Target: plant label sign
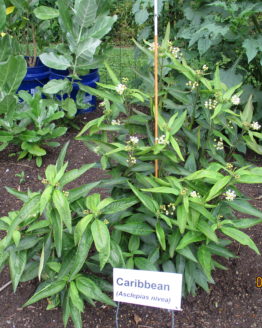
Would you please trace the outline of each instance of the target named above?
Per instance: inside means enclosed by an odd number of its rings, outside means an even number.
[[[173,310],[181,310],[182,280],[182,274],[171,273],[139,270],[135,270],[114,268],[113,273],[114,301],[136,304]]]

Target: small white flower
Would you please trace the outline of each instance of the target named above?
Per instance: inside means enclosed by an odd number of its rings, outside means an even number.
[[[189,81],[186,83],[186,87],[187,86],[191,88],[191,90],[193,90],[200,85],[198,84],[200,83],[196,82]]]
[[[231,102],[235,105],[239,105],[240,103],[240,99],[237,95],[233,95],[231,98]]]
[[[190,194],[191,197],[194,198],[200,198],[201,197],[200,194],[195,191],[192,191]]]
[[[235,191],[234,191],[230,189],[228,190],[224,193],[224,195],[226,200],[232,201],[236,198],[236,194]]]
[[[213,99],[213,100],[211,99],[207,99],[209,100],[205,101],[204,106],[208,109],[215,109],[218,103],[217,100]]]
[[[203,65],[203,68],[202,66],[203,71],[207,71],[209,69],[207,65]]]
[[[148,50],[154,52],[155,50],[155,44],[153,41],[153,44],[152,42],[148,48]],[[157,44],[158,49],[159,48],[159,44]]]
[[[135,136],[130,136],[130,138],[129,142],[130,142],[135,145],[136,144],[138,144],[139,140],[139,138]]]
[[[261,127],[261,125],[257,122],[252,122],[251,126],[250,124],[251,129],[255,130],[259,130]]]
[[[128,159],[127,158],[127,162],[129,165],[133,165],[136,164],[137,161],[136,158],[130,155]]]
[[[170,143],[168,142],[170,141],[166,140],[166,135],[163,135],[158,138],[155,138],[156,143],[159,144],[165,145]]]
[[[219,141],[218,142],[215,138],[214,141],[216,142],[217,141],[216,145],[215,146],[216,149],[219,150],[224,150],[224,146],[222,138],[221,137]]]
[[[114,119],[111,121],[111,125],[121,125],[121,121],[119,119],[115,120]]]
[[[117,85],[116,88],[115,87],[117,93],[121,95],[122,95],[127,88],[125,84],[121,84],[121,83]]]

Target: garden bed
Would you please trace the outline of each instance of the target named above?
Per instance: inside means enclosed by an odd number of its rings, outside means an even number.
[[[232,243],[232,250],[240,257],[222,262],[228,267],[227,271],[217,270],[214,275],[216,285],[212,286],[209,294],[201,290],[196,297],[189,296],[182,304],[183,311],[175,313],[176,327],[191,328],[230,328],[234,327],[245,328],[262,327],[262,315],[261,311],[262,295],[262,288],[256,288],[256,276],[262,276],[262,262],[260,257],[247,247],[237,245],[237,243]],[[11,285],[0,292],[0,305],[1,309],[0,318],[0,328],[45,328],[63,328],[60,309],[46,311],[47,301],[45,300],[36,303],[26,308],[21,307],[33,293],[37,285],[37,281],[26,283],[21,283],[15,295],[13,294]],[[47,165],[54,162],[60,150],[53,148],[45,158],[43,167],[37,170],[34,161],[16,161],[16,157],[9,157],[9,154],[15,151],[14,147],[9,147],[1,153],[0,164],[0,194],[1,198],[0,215],[4,215],[8,212],[19,208],[20,202],[6,192],[4,186],[19,188],[24,192],[29,188],[34,191],[41,188],[41,178]],[[164,328],[171,327],[171,313],[167,311],[146,307],[121,304],[119,312],[119,327],[126,328],[132,327],[147,328]],[[97,328],[115,328],[115,319],[116,309],[97,303],[96,309],[87,304],[84,316],[84,327]],[[69,169],[78,168],[83,164],[97,161],[98,157],[87,150],[82,142],[73,140],[77,132],[70,130],[60,140],[61,144],[70,139],[71,141],[67,155],[69,161]],[[258,209],[262,210],[262,198],[261,185],[245,185],[240,188]],[[262,224],[246,230],[253,239],[261,252],[262,249]],[[91,169],[81,179],[81,184],[101,179],[106,174],[97,169]],[[78,117],[78,123],[85,122],[98,116],[100,112],[96,112]],[[10,280],[6,270],[0,275],[0,288]],[[262,159],[252,154],[251,159],[255,161],[258,166],[262,166]],[[69,187],[77,187],[78,181]],[[23,178],[14,175],[22,173]],[[73,328],[71,323],[67,326]]]

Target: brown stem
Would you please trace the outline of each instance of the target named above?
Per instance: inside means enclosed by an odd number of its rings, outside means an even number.
[[[36,37],[34,24],[31,25],[32,29],[32,33],[33,49],[33,58],[32,65],[30,66],[34,67],[36,65],[37,53],[37,48]]]

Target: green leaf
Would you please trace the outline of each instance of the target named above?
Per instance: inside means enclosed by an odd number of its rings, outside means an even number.
[[[147,259],[143,257],[135,257],[134,261],[135,263],[135,265],[138,269],[143,270],[154,271],[158,271],[156,266]]]
[[[187,115],[187,111],[184,111],[183,114],[182,114],[176,119],[174,123],[170,129],[170,133],[172,136],[176,134],[181,128],[182,127]]]
[[[77,250],[73,259],[71,263],[72,263],[72,269],[70,273],[70,278],[74,278],[75,275],[81,270],[83,266],[86,261],[89,251],[93,242],[93,238],[89,227],[87,227],[85,231],[83,233],[80,241],[79,242]]]
[[[87,227],[92,220],[93,219],[93,215],[92,214],[88,214],[88,215],[84,217],[79,221],[75,227],[74,234],[74,240],[75,244],[78,244],[80,240],[81,239],[83,234],[86,230]]]
[[[159,242],[161,246],[164,251],[166,250],[166,246],[165,233],[164,229],[162,227],[159,222],[157,222],[156,227],[156,234]]]
[[[211,275],[212,265],[211,259],[211,255],[209,251],[205,245],[201,245],[198,249],[197,253],[197,257],[200,264],[204,272],[208,278],[208,279],[212,279]]]
[[[258,254],[260,254],[260,253],[257,247],[253,241],[248,235],[241,231],[235,228],[222,226],[220,229],[226,235],[234,239],[240,243],[240,244],[248,246]]]
[[[77,288],[74,281],[71,281],[70,284],[69,291],[69,295],[71,299],[72,302],[77,309],[81,312],[85,311],[84,310],[84,305],[83,301],[80,296]]]
[[[98,7],[96,3],[96,0],[78,0],[76,3],[76,13],[77,21],[80,26],[80,29],[84,28],[82,27],[87,27],[91,26],[94,22],[95,20]]]
[[[4,29],[6,21],[6,8],[4,0],[0,0],[0,31],[2,31]]]
[[[71,211],[69,205],[68,199],[67,198],[60,190],[56,189],[53,193],[52,198],[54,205],[58,212],[60,216],[60,217],[65,224],[71,234],[72,230],[72,224]]]
[[[72,320],[74,324],[74,327],[77,328],[82,328],[83,326],[82,327],[82,322],[81,313],[77,307],[73,304],[71,300],[70,299],[69,305],[70,303],[70,311]]]
[[[155,213],[158,209],[158,205],[153,199],[141,192],[134,186],[130,183],[128,181],[128,184],[134,193],[138,198],[144,205],[147,208],[152,212]]]
[[[191,247],[187,247],[177,250],[177,254],[178,253],[191,261],[198,263],[196,262],[198,262],[195,256],[190,248]]]
[[[53,229],[53,236],[56,250],[58,258],[59,257],[61,257],[62,250],[63,236],[63,224],[62,219],[59,215],[58,211],[57,210],[53,210],[51,213],[51,217]]]
[[[114,227],[115,229],[120,231],[124,231],[130,234],[138,236],[145,236],[150,234],[154,231],[152,227],[146,223],[140,220],[131,220],[126,223],[123,223],[119,225],[115,225]]]
[[[108,16],[102,15],[104,16],[100,16],[99,19],[96,19],[95,24],[90,28],[89,33],[90,37],[100,39],[106,35],[111,30],[113,25],[116,21],[117,20],[117,16],[116,15],[112,16]]]
[[[206,244],[206,248],[213,254],[224,257],[228,259],[228,258],[232,258],[237,257],[234,254],[223,246],[211,243],[210,242],[207,246]]]
[[[11,194],[23,202],[27,202],[29,198],[27,194],[28,193],[18,191],[14,189],[9,187],[5,187],[5,188],[7,191],[7,192]]]
[[[64,70],[68,69],[71,65],[70,61],[64,56],[62,55],[58,55],[52,52],[48,53],[44,53],[39,56],[42,62],[43,63],[47,66],[54,69],[60,70]]]
[[[179,250],[184,248],[190,244],[193,243],[198,242],[204,240],[205,240],[205,238],[202,233],[193,231],[188,231],[183,237],[180,241],[176,249]]]
[[[128,247],[128,249],[131,253],[139,249],[140,241],[140,240],[139,236],[133,235],[129,238]]]
[[[90,298],[112,306],[115,306],[115,302],[112,301],[107,295],[103,293],[99,287],[98,288],[97,284],[90,279],[82,275],[76,278],[76,286],[77,288],[80,292],[81,293],[88,298]]]
[[[115,200],[111,203],[102,209],[103,214],[112,214],[129,209],[129,208],[139,202],[138,201],[135,197],[130,197],[126,198],[123,198]]]
[[[244,109],[243,112],[240,112],[240,116],[243,123],[250,123],[252,122],[253,114],[254,106],[253,108],[252,99],[253,98],[252,93],[249,97]]]
[[[5,62],[1,62],[0,65],[0,69],[1,73],[0,78],[0,89],[8,94],[10,94],[15,93],[25,76],[27,71],[27,65],[25,60],[23,56],[9,56],[8,60]]]
[[[100,194],[96,193],[95,193],[91,195],[86,198],[85,203],[86,207],[92,211],[92,212],[96,213],[97,211],[98,206],[100,202]]]
[[[224,176],[222,179],[218,180],[215,184],[211,189],[206,199],[207,202],[218,196],[222,189],[230,182],[231,178],[231,176]]]
[[[204,220],[200,220],[197,225],[198,230],[201,232],[208,238],[216,243],[218,243],[218,239],[215,233],[211,228],[208,223]]]
[[[61,79],[55,80],[57,79],[53,79],[46,83],[43,88],[43,92],[47,94],[54,94],[59,93],[59,92],[64,90],[69,84],[69,80],[67,79]]]
[[[49,185],[49,187],[48,185],[42,194],[40,200],[40,214],[42,214],[47,204],[50,200],[52,195],[53,190],[53,186]]]
[[[43,288],[36,292],[23,306],[24,307],[32,304],[40,300],[51,296],[57,294],[64,289],[66,285],[66,281],[60,280],[56,281],[55,281],[48,284]]]
[[[156,193],[164,193],[168,194],[179,195],[179,190],[175,188],[165,187],[157,187],[153,188],[141,189],[142,191]]]
[[[227,203],[230,207],[239,212],[251,215],[257,217],[262,218],[262,212],[254,207],[247,201],[243,199],[239,200],[229,201]]]
[[[68,199],[70,203],[75,201],[82,197],[85,197],[93,188],[97,187],[100,183],[100,181],[96,181],[88,184],[83,185],[79,187],[69,190],[69,194]]]
[[[176,212],[177,216],[177,223],[181,234],[184,234],[186,226],[188,219],[188,214],[184,206],[185,205],[179,205],[177,208]]]
[[[54,18],[59,17],[59,11],[56,9],[51,7],[45,6],[40,6],[36,8],[33,11],[35,15],[38,19],[45,20],[53,19]]]
[[[19,212],[17,216],[12,222],[12,223],[9,228],[7,235],[0,241],[0,253],[1,251],[1,247],[5,247],[4,248],[8,245],[11,240],[13,233],[17,228],[19,224],[20,224],[29,218],[36,217],[39,213],[39,205],[40,195],[37,195],[25,203]]]
[[[16,292],[17,287],[19,283],[21,277],[25,268],[26,263],[27,259],[27,251],[15,252],[17,251],[10,251],[9,262],[9,266],[12,283],[13,287],[13,291]]]
[[[246,229],[254,226],[258,224],[262,223],[262,218],[256,219],[248,218],[244,219],[246,218],[242,219],[237,219],[232,221],[232,225],[236,228],[241,229]]]
[[[17,248],[21,239],[21,235],[20,231],[16,230],[13,232],[13,236],[12,237],[14,242],[16,246]]]
[[[259,45],[258,40],[257,40],[253,38],[248,38],[250,39],[245,39],[245,40],[242,45],[243,47],[244,49],[245,47],[247,57],[248,59],[248,63],[253,60],[256,56],[258,52]]]
[[[82,167],[78,169],[74,169],[65,173],[62,177],[59,182],[59,185],[63,187],[67,184],[75,180],[90,169],[94,167],[96,164],[97,163],[92,163],[90,164],[86,164],[82,166]]]
[[[105,223],[101,221],[96,219],[92,224],[91,227],[92,235],[94,240],[95,246],[97,250],[100,254],[99,253],[100,263],[100,269],[101,271],[109,259],[110,253],[110,234],[106,224]]]
[[[62,167],[63,166],[66,153],[70,141],[69,141],[65,143],[62,148],[57,159],[56,164],[56,170],[59,171]]]
[[[179,146],[176,140],[171,135],[170,140],[171,144],[173,148],[181,160],[184,161],[184,158],[182,154]]]
[[[59,11],[60,17],[62,24],[61,24],[65,30],[66,34],[68,32],[72,34],[73,34],[73,22],[72,18],[70,14],[71,9],[68,0],[58,0],[57,3]]]

